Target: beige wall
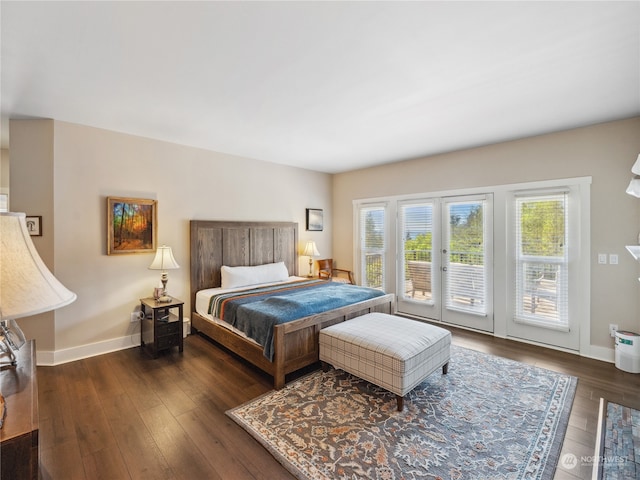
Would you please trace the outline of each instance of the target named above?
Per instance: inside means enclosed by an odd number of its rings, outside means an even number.
[[[130,324],[130,315],[141,297],[149,295],[159,279],[159,272],[148,270],[153,254],[106,255],[106,196],[117,196],[158,199],[158,243],[171,245],[180,269],[169,273],[169,293],[188,302],[184,311],[189,312],[189,219],[270,220],[299,222],[299,242],[315,239],[321,253],[331,254],[331,175],[212,152],[114,132],[51,120],[35,121],[11,121],[12,193],[16,201],[11,207],[43,215],[45,233],[36,246],[40,252],[55,248],[54,255],[44,259],[62,283],[78,295],[77,302],[50,314],[54,320],[32,328],[32,319],[20,322],[29,335],[37,339],[40,363],[55,363],[128,346],[138,341],[139,326]],[[305,211],[307,207],[324,208],[326,223],[324,232],[305,232]],[[308,266],[307,257],[299,259],[302,273]],[[35,147],[44,151],[34,156]],[[41,189],[41,183],[50,185]]]
[[[636,243],[640,225],[640,201],[623,193],[631,177],[630,169],[640,150],[640,118],[637,118],[330,176],[329,175],[52,120],[23,120],[11,122],[11,210],[43,216],[43,237],[33,237],[41,256],[62,282],[78,294],[78,301],[62,309],[20,322],[28,336],[37,340],[40,363],[53,363],[129,346],[137,342],[138,327],[129,323],[129,315],[140,297],[148,295],[158,279],[158,273],[147,269],[152,259],[152,254],[106,256],[106,196],[157,198],[159,205],[159,242],[171,245],[181,269],[170,273],[169,290],[174,296],[188,300],[188,224],[190,219],[283,220],[300,223],[300,242],[314,238],[323,256],[333,256],[340,267],[352,267],[352,201],[356,199],[460,189],[558,178],[592,176],[591,199],[591,344],[610,349],[613,345],[607,331],[608,323],[618,323],[621,328],[640,331],[639,267],[626,252],[623,245]],[[304,214],[307,207],[325,209],[325,232],[304,232]],[[596,264],[597,253],[617,253],[621,259],[618,266]],[[306,272],[307,258],[300,258],[300,271]]]
[[[352,200],[416,193],[423,193],[544,180],[588,176],[592,176],[591,197],[591,345],[613,349],[613,341],[608,334],[608,323],[617,323],[621,329],[640,331],[640,284],[638,280],[639,266],[626,251],[624,245],[637,244],[640,227],[640,200],[625,194],[625,190],[632,176],[630,169],[640,150],[640,117],[620,121],[509,142],[335,175],[333,180],[334,236],[334,257],[343,268],[353,265],[353,235]],[[619,255],[620,265],[598,265],[596,253],[614,253]]]
[[[10,164],[9,159],[9,149],[0,149],[0,192],[6,193],[9,187],[9,180],[10,182],[9,173],[9,168]]]
[[[54,239],[53,235],[54,209],[53,162],[53,122],[49,120],[35,120],[14,122],[10,122],[10,135],[13,139],[11,152],[12,164],[10,171],[10,185],[15,186],[10,192],[10,210],[16,212],[23,212],[30,216],[42,216],[42,236],[35,236],[31,238],[41,257],[51,271],[55,271]],[[48,312],[18,321],[27,337],[36,339],[36,349],[50,352],[55,346],[54,312]]]

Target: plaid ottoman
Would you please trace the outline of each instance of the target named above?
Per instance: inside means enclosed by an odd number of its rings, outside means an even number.
[[[398,411],[403,410],[403,397],[433,372],[442,367],[443,375],[447,373],[450,356],[451,335],[448,330],[418,321],[381,313],[371,313],[322,329],[319,336],[319,355],[325,369],[328,364],[375,384],[396,394]]]

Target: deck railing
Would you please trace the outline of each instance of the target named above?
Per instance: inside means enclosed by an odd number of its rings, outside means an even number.
[[[365,254],[365,264],[366,286],[373,288],[383,288],[383,254]]]

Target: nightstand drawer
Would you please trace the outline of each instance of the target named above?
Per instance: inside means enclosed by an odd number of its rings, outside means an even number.
[[[156,348],[159,350],[163,350],[170,347],[179,346],[180,339],[175,334],[170,336],[157,336],[157,343]]]
[[[167,323],[158,322],[155,327],[157,336],[174,335],[178,333],[180,329],[179,322],[176,321]]]

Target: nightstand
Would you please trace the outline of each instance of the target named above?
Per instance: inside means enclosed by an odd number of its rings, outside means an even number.
[[[175,346],[179,347],[179,352],[183,352],[183,308],[184,302],[174,298],[171,302],[160,303],[151,297],[141,299],[141,309],[143,316],[141,323],[141,349],[146,352],[154,358],[157,358],[159,352],[170,349]]]

